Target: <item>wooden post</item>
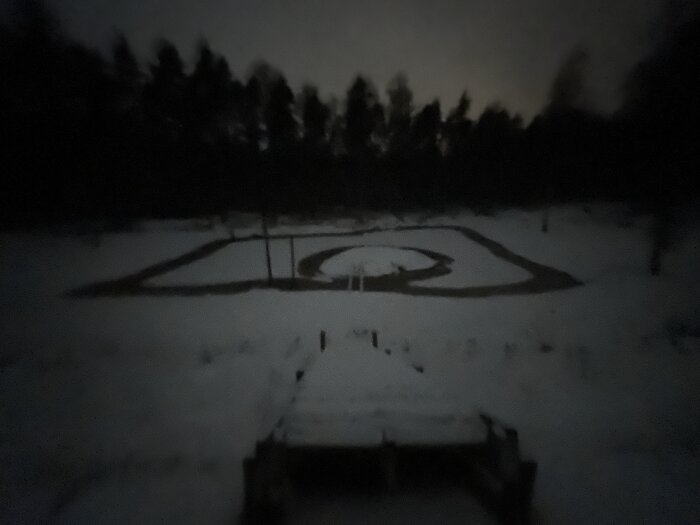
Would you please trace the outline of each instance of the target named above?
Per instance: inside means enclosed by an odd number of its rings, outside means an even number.
[[[271,267],[271,262],[269,240],[269,236],[268,231],[266,214],[263,212],[262,219],[262,225],[265,244],[266,256],[267,271],[268,281],[268,285],[271,286],[273,281],[273,277]]]
[[[294,237],[290,235],[289,240],[290,246],[291,268],[292,288],[296,287],[295,286],[296,273],[295,256],[294,241]]]

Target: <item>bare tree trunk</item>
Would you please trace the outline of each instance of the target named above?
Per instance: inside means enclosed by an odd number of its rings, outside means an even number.
[[[661,271],[661,249],[659,243],[654,240],[651,253],[650,270],[652,276],[659,276]]]
[[[289,240],[290,244],[291,270],[292,286],[293,289],[295,287],[296,273],[295,252],[294,241],[294,237],[290,236]]]
[[[271,262],[269,240],[269,236],[267,224],[267,218],[265,212],[262,215],[262,225],[265,245],[266,255],[267,272],[268,278],[268,285],[272,286],[273,278],[271,267]]]
[[[548,233],[550,226],[550,218],[551,208],[553,204],[554,198],[555,193],[553,184],[550,180],[546,185],[545,194],[546,199],[545,206],[542,217],[541,229],[542,233]],[[551,173],[550,176],[551,179]]]
[[[652,241],[650,264],[650,271],[653,276],[658,276],[661,272],[663,254],[668,249],[671,242],[671,231],[673,224],[673,220],[671,203],[667,202],[663,202],[656,212],[654,218],[654,222],[651,232],[651,243]]]
[[[541,229],[542,233],[548,233],[549,229],[550,208],[548,204],[543,211]]]

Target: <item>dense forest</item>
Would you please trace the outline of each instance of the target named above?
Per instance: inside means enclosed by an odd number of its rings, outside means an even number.
[[[626,79],[622,106],[612,114],[598,114],[585,103],[587,54],[576,49],[563,63],[552,83],[546,108],[528,124],[501,105],[491,105],[478,116],[472,116],[467,91],[449,108],[436,101],[418,108],[406,77],[399,73],[381,94],[367,77],[355,77],[341,102],[322,100],[316,87],[307,84],[296,94],[280,71],[263,62],[253,65],[246,79],[236,78],[225,59],[202,40],[193,66],[187,67],[175,45],[163,39],[145,67],[122,36],[115,39],[110,56],[104,56],[63,34],[51,13],[39,1],[25,2],[13,23],[0,26],[0,170],[0,221],[7,226],[90,218],[128,221],[134,218],[218,214],[230,209],[311,212],[340,206],[394,210],[424,208],[439,209],[456,205],[485,209],[498,205],[525,205],[585,199],[627,200],[661,209],[695,194],[700,152],[700,17],[675,17],[650,54],[636,65]]]

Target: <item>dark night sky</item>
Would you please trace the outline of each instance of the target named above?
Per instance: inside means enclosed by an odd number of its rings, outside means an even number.
[[[543,107],[551,81],[562,59],[578,45],[588,50],[591,58],[590,78],[591,100],[602,110],[614,107],[620,81],[633,63],[649,49],[651,24],[663,0],[374,0],[49,0],[56,8],[67,31],[85,41],[104,47],[118,29],[125,32],[141,56],[151,56],[154,39],[160,35],[175,41],[186,59],[193,58],[195,42],[204,35],[215,49],[226,55],[237,77],[244,76],[251,62],[262,57],[284,71],[295,89],[305,80],[317,84],[325,95],[343,95],[355,73],[367,73],[383,93],[388,79],[399,70],[406,72],[419,104],[438,96],[446,107],[453,107],[460,92],[466,88],[474,100],[473,114],[495,100],[528,117]]]

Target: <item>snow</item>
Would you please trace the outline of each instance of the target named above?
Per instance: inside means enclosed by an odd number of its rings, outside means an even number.
[[[411,250],[377,246],[363,246],[345,251],[330,258],[321,265],[321,270],[324,275],[334,277],[347,276],[359,272],[367,276],[379,276],[413,270],[429,268],[435,264],[434,260],[418,252]]]
[[[328,333],[328,355],[359,333],[378,330],[380,369],[400,379],[422,366],[418,388],[428,398],[455,403],[463,414],[482,409],[517,427],[524,449],[540,463],[534,503],[537,523],[698,523],[700,474],[699,370],[700,224],[688,224],[667,256],[659,279],[648,276],[648,217],[619,223],[614,206],[592,205],[590,214],[576,205],[552,209],[550,233],[539,232],[540,211],[509,210],[489,218],[466,213],[421,218],[420,224],[469,226],[516,253],[567,272],[584,282],[584,286],[545,294],[469,299],[417,297],[381,293],[252,291],[234,296],[68,298],[65,291],[97,280],[118,278],[228,235],[219,226],[209,231],[158,231],[157,224],[133,233],[105,234],[97,246],[75,237],[33,233],[0,235],[0,523],[234,522],[241,508],[242,486],[241,461],[290,409],[293,397],[304,384],[296,382],[295,371],[306,368],[313,382],[321,329]],[[323,249],[351,245],[413,246],[439,252],[456,259],[445,286],[519,281],[522,272],[452,230],[380,232],[361,236],[297,239],[298,259]],[[347,523],[364,523],[367,509],[383,523],[401,523],[438,511],[441,523],[463,523],[472,503],[453,494],[443,494],[431,500],[420,495],[399,501],[336,499],[305,504],[293,523],[330,522],[329,513],[340,511]],[[154,279],[195,283],[265,274],[255,240],[234,243],[215,255]],[[333,233],[356,229],[356,223],[301,225],[281,220],[271,234],[322,231]],[[273,268],[278,275],[289,275],[288,239],[273,240]],[[402,219],[379,217],[375,223],[389,226],[414,224],[415,216]],[[338,379],[339,389],[355,385],[350,373]],[[210,266],[218,255],[224,258],[219,269]],[[362,378],[363,361],[353,362]],[[248,224],[251,234],[260,224]]]
[[[483,442],[487,436],[477,414],[463,414],[463,409],[436,384],[425,378],[422,373],[411,367],[399,356],[386,349],[374,348],[367,342],[345,339],[322,353],[304,375],[299,389],[277,432],[291,444],[312,445],[374,446],[386,441],[406,444],[458,444]]]
[[[193,232],[174,232],[167,230],[159,232],[143,231],[86,236],[67,235],[63,236],[52,235],[42,232],[20,234],[10,233],[0,234],[0,269],[0,286],[6,298],[22,296],[28,300],[24,304],[34,305],[38,297],[63,294],[69,288],[95,281],[118,278],[164,260],[178,256],[207,242],[222,238],[222,233],[217,231]],[[32,293],[40,296],[32,297]]]

